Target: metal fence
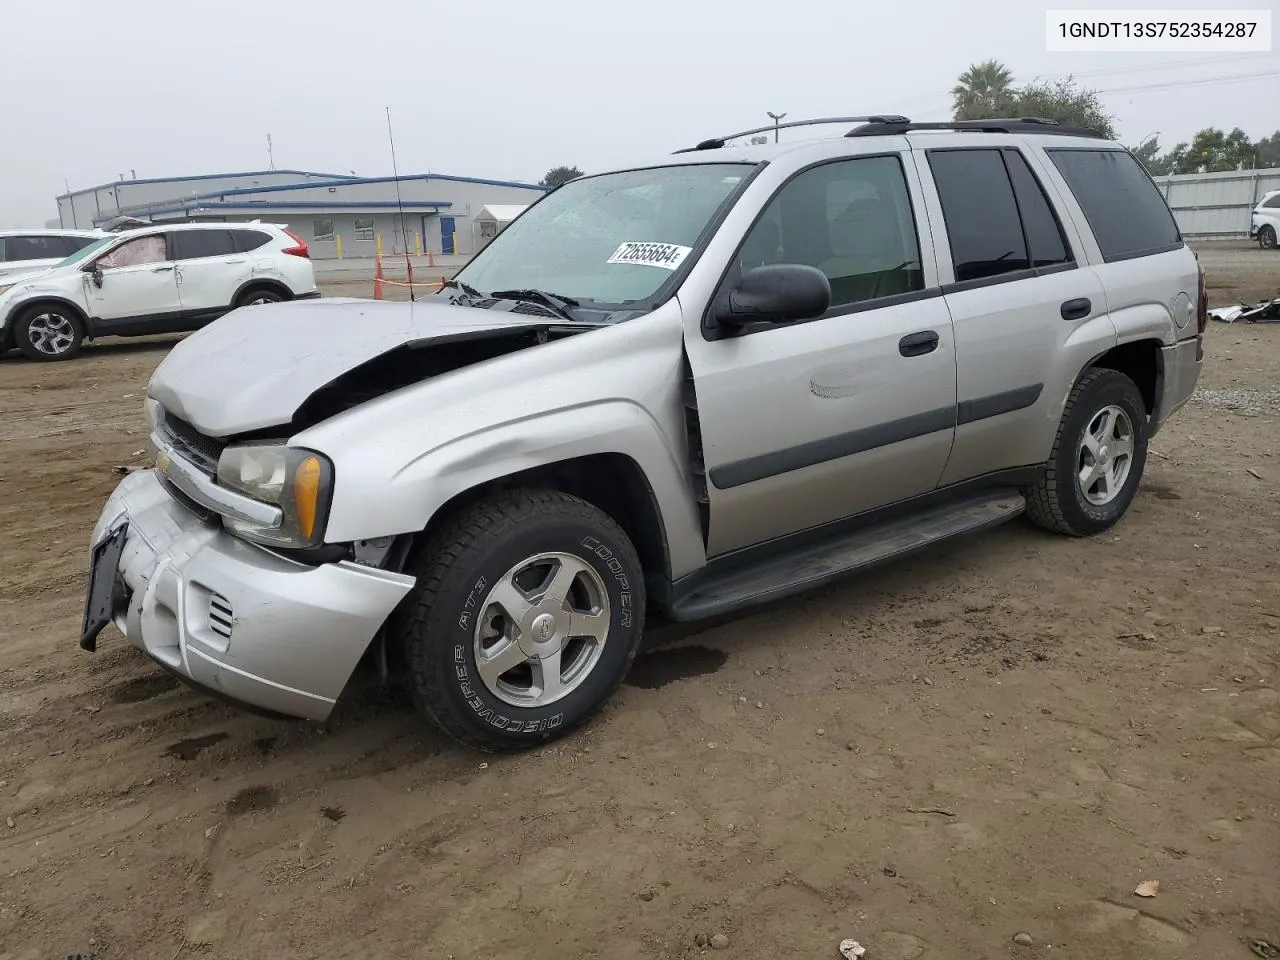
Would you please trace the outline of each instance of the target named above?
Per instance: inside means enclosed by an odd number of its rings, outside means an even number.
[[[1190,239],[1224,239],[1247,238],[1252,210],[1267,192],[1280,189],[1280,167],[1258,170],[1246,170],[1212,173],[1173,175],[1155,178],[1172,210],[1184,236]]]

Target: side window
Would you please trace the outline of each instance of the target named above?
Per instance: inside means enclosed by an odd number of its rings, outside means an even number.
[[[1073,262],[1074,258],[1070,251],[1060,223],[1040,184],[1020,152],[1006,149],[1004,157],[1015,194],[1030,253],[1031,264],[1035,267],[1048,267]]]
[[[957,282],[984,279],[1029,269],[1031,264],[1010,179],[999,149],[929,150],[928,162],[940,196]]]
[[[65,256],[69,256],[79,251],[90,244],[96,242],[95,238],[87,237],[65,236],[61,238],[65,252]]]
[[[827,163],[800,173],[779,190],[748,234],[740,251],[738,265],[743,271],[768,264],[795,263],[817,267],[825,273],[832,287],[832,307],[917,291],[924,288],[918,241],[907,185],[898,156],[860,158]]]
[[[1280,192],[1266,200],[1263,206],[1268,209],[1275,209],[1280,208]]]
[[[272,240],[271,235],[259,230],[233,230],[232,232],[237,252],[248,252],[259,248]]]
[[[7,238],[5,246],[6,260],[11,262],[47,259],[61,259],[67,255],[63,251],[60,237],[40,236],[12,236]]]
[[[1178,226],[1161,193],[1137,159],[1123,150],[1047,149],[1047,153],[1067,183],[1081,207],[1106,262],[1173,250],[1182,243]]]
[[[355,219],[353,233],[355,241],[366,242],[373,242],[375,238],[374,220],[370,219]]]
[[[115,248],[97,261],[97,266],[102,270],[116,268],[166,262],[168,258],[166,237],[162,234],[156,234],[133,239]]]
[[[334,220],[331,218],[313,220],[313,240],[317,242],[329,242],[334,241],[335,237]]]
[[[227,256],[236,252],[231,230],[209,229],[207,230],[185,230],[177,231],[173,234],[174,248],[174,259],[179,260],[187,260]]]

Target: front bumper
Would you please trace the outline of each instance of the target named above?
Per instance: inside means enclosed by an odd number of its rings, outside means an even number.
[[[111,495],[93,532],[93,546],[127,523],[117,574],[124,593],[113,621],[129,641],[167,669],[215,695],[270,712],[314,720],[327,718],[361,656],[392,610],[410,590],[415,578],[346,562],[307,567],[236,539],[216,523],[205,522],[168,494],[153,469],[127,475]]]

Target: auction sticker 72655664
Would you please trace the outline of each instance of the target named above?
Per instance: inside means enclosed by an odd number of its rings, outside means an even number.
[[[606,262],[610,264],[636,264],[652,266],[674,271],[691,251],[691,247],[667,243],[653,242],[624,242],[612,253]]]

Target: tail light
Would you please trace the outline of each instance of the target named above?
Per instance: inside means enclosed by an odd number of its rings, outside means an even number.
[[[1203,265],[1198,263],[1198,288],[1197,321],[1198,334],[1203,335],[1206,331],[1208,324],[1208,303],[1206,279]]]
[[[295,245],[286,248],[281,251],[285,254],[297,256],[309,259],[309,250],[306,243],[296,234],[292,230],[285,229],[283,232],[293,240]]]

